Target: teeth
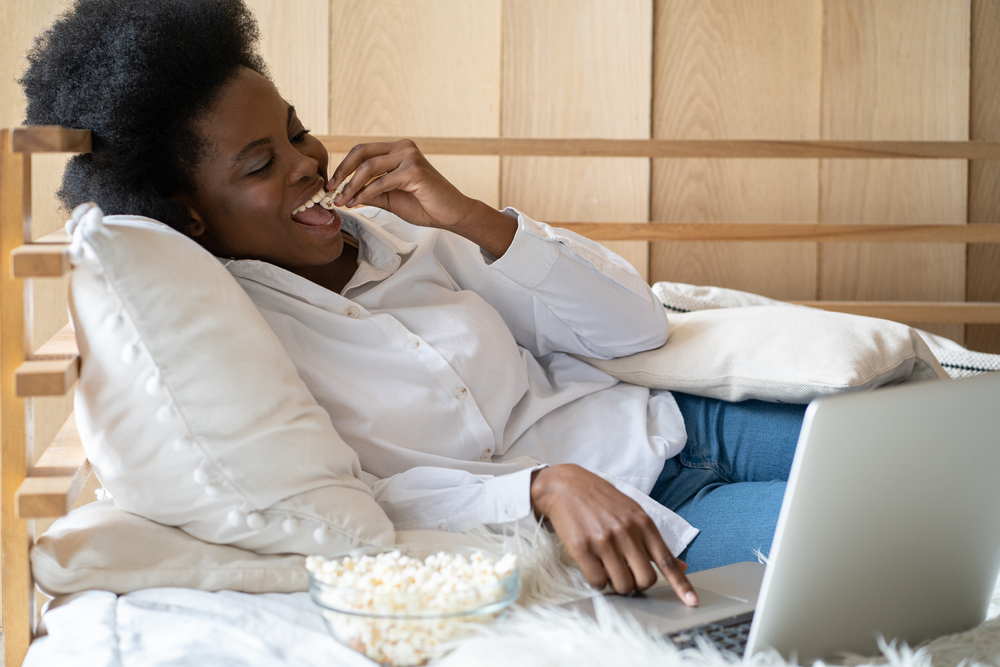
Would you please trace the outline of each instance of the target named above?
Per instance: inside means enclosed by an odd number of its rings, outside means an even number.
[[[326,210],[332,210],[334,207],[333,201],[343,191],[346,181],[343,181],[334,192],[327,192],[323,190],[319,191],[307,202],[293,211],[292,216],[318,204]]]

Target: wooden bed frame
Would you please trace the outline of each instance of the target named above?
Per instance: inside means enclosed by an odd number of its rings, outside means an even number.
[[[0,130],[0,541],[2,545],[2,625],[5,666],[20,667],[33,637],[38,614],[28,556],[34,537],[34,520],[66,515],[91,473],[71,414],[52,443],[34,443],[33,397],[64,395],[73,390],[81,362],[72,330],[67,325],[48,341],[36,346],[32,333],[32,280],[68,275],[71,268],[68,251],[69,237],[62,231],[31,241],[31,154],[49,152],[89,152],[90,132],[56,127],[23,127]],[[424,154],[686,158],[882,158],[1000,159],[1000,142],[708,141],[571,139],[493,139],[413,138]],[[1000,243],[1000,224],[931,225],[568,223],[552,223],[598,240],[682,241],[763,241]],[[825,309],[910,322],[1000,324],[1000,303],[823,301],[800,303]],[[379,137],[319,137],[330,152],[344,153],[357,143],[390,139]]]

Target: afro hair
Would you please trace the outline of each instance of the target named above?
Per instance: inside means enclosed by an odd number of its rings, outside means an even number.
[[[133,214],[151,217],[182,231],[189,219],[187,209],[172,198],[177,193],[197,193],[193,173],[204,147],[195,125],[199,117],[210,109],[221,88],[245,67],[267,76],[266,67],[258,52],[259,31],[252,12],[239,0],[78,0],[47,30],[38,36],[27,56],[28,66],[20,80],[28,101],[25,122],[30,125],[54,125],[91,130],[93,151],[73,157],[67,166],[58,196],[68,210],[86,201],[94,201],[108,214]]]

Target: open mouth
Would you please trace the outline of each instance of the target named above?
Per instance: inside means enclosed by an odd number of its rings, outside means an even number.
[[[334,194],[327,192],[321,187],[308,201],[294,210],[291,216],[292,220],[300,224],[310,226],[327,226],[333,224],[337,217],[332,213]]]

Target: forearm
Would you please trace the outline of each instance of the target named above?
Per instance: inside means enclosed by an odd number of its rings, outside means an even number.
[[[461,221],[446,229],[475,243],[496,258],[502,257],[511,245],[518,228],[517,220],[508,216],[478,200],[472,200],[468,211]]]

